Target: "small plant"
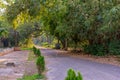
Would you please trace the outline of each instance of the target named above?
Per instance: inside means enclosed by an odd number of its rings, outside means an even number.
[[[41,74],[45,69],[45,61],[43,56],[39,56],[37,59],[36,63],[38,70],[38,72],[41,76]]]
[[[41,53],[39,49],[37,49],[35,55],[37,56],[41,56]]]
[[[79,71],[77,76],[75,72],[73,69],[69,69],[67,73],[67,78],[66,76],[65,80],[83,80],[82,76]]]
[[[34,46],[33,47],[33,52],[35,52],[37,48]]]
[[[41,51],[35,47],[33,47],[33,51],[36,56],[41,56]]]
[[[38,71],[38,74],[41,75],[41,74],[45,69],[45,61],[43,56],[41,56],[41,51],[35,47],[33,47],[33,51],[34,53],[37,57],[36,63]]]
[[[34,45],[33,48],[33,52],[35,53],[37,49]]]

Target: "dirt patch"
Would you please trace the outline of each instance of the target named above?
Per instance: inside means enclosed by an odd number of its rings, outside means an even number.
[[[38,70],[37,72],[36,62],[36,58],[34,54],[32,53],[34,52],[29,52],[27,62],[25,66],[25,74],[23,75],[30,75],[37,74]]]
[[[35,62],[36,61],[29,61],[26,63],[25,70],[25,74],[23,75],[30,75],[37,74],[38,70],[37,72],[37,68]]]
[[[25,71],[25,67],[27,60],[28,55],[28,51],[14,51],[16,52],[11,52],[11,53],[0,57],[0,80],[16,80],[17,78],[21,78],[23,75]],[[7,64],[8,63],[10,64]],[[7,66],[8,65],[10,66]],[[12,66],[13,65],[15,66]]]

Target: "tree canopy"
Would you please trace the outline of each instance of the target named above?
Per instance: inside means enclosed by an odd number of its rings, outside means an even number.
[[[46,32],[51,35],[55,36],[61,43],[64,49],[65,48],[72,45],[73,43],[76,49],[77,47],[82,44],[82,45],[82,47],[86,52],[95,54],[95,55],[99,53],[100,54],[102,55],[106,53],[114,53],[116,51],[114,50],[111,51],[111,45],[119,46],[119,44],[114,42],[119,42],[120,38],[120,1],[118,0],[70,0],[22,0],[12,0],[10,1],[14,1],[8,5],[7,6],[5,11],[6,15],[6,17],[9,23],[12,24],[13,28],[16,29],[18,28],[21,31],[25,34],[23,30],[26,29],[28,32],[28,34],[33,33],[31,34],[35,35],[34,33],[38,34],[41,32]],[[36,26],[35,27],[36,23],[40,23],[37,25],[39,26],[37,30],[33,30]],[[86,40],[87,44],[83,44],[81,43],[85,42]],[[30,29],[32,30],[27,30]]]

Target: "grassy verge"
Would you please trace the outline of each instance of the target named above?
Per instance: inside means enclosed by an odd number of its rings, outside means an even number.
[[[34,54],[32,50],[28,55],[28,61],[35,61],[37,58]]]
[[[32,48],[21,48],[21,50],[32,50]]]
[[[25,73],[23,77],[16,80],[45,80],[44,74],[39,75],[37,69],[38,68],[34,66],[36,66],[35,62],[36,64],[37,56],[35,56],[35,55],[32,48],[22,48],[22,50],[30,50],[28,56],[28,62],[27,62],[25,67],[26,67]]]
[[[24,77],[16,80],[32,80],[43,79],[44,77],[44,76],[36,74],[31,75],[23,76]]]

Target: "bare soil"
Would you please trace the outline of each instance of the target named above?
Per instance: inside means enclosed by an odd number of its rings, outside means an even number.
[[[3,56],[0,57],[0,80],[17,80],[17,78],[20,78],[24,75],[25,71],[25,67],[27,62],[28,52],[29,51],[16,51],[12,52]],[[8,65],[5,65],[9,63],[14,63],[14,66],[6,66]]]

